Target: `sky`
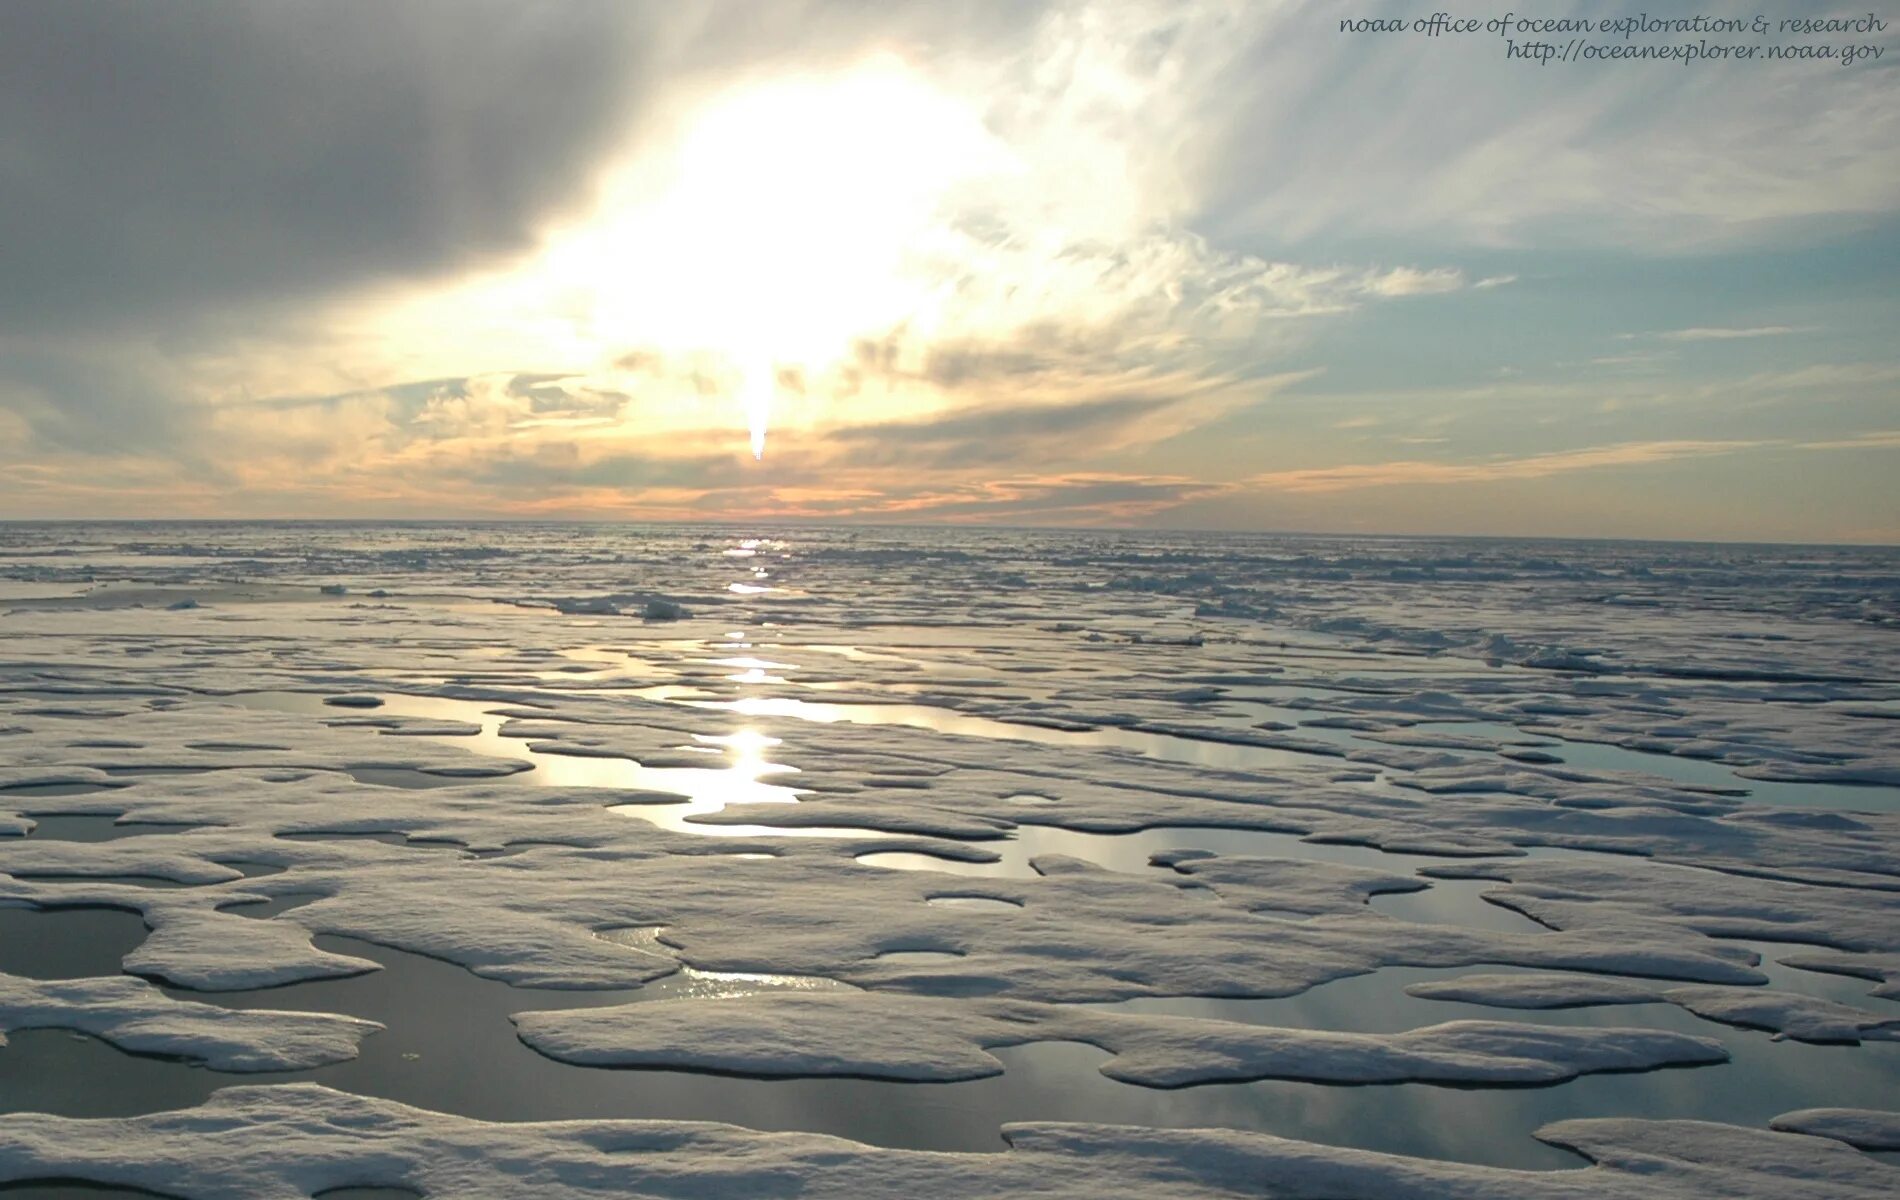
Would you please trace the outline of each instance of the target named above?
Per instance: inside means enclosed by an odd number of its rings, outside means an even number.
[[[1341,33],[1342,16],[1421,18],[1448,5],[1248,1],[1174,2],[326,0],[326,4],[15,0],[0,18],[0,519],[166,517],[654,519],[1094,526],[1900,543],[1900,31],[1748,40],[1880,48],[1863,61],[1525,61],[1506,50],[1535,36]],[[1540,7],[1540,16],[1639,14],[1654,5]]]

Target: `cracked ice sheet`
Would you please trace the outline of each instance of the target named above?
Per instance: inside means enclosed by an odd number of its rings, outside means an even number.
[[[1571,975],[1469,975],[1458,979],[1409,985],[1406,994],[1425,999],[1450,1000],[1521,1009],[1537,1009],[1670,1002],[1704,1018],[1742,1027],[1763,1029],[1803,1041],[1831,1043],[1856,1043],[1862,1040],[1900,1040],[1900,1018],[1798,993],[1758,989],[1703,987],[1659,988],[1627,980]]]
[[[355,1058],[360,1039],[383,1027],[377,1023],[345,1016],[272,1010],[235,1010],[174,999],[142,980],[126,977],[47,981],[0,975],[0,1047],[6,1031],[42,1028],[70,1029],[94,1035],[128,1052],[186,1058],[223,1072],[261,1072],[310,1068]]]
[[[1785,965],[1818,972],[1851,976],[1876,981],[1877,985],[1868,994],[1885,999],[1900,999],[1900,954],[1892,953],[1886,954],[1816,951],[1804,951],[1778,959]]]
[[[1218,1198],[1435,1197],[1481,1200],[1652,1200],[1719,1195],[1739,1200],[1883,1200],[1892,1193],[1893,1168],[1835,1140],[1690,1121],[1574,1120],[1546,1126],[1538,1136],[1581,1153],[1598,1165],[1576,1171],[1530,1172],[1399,1157],[1238,1132],[1073,1124],[1019,1124],[1005,1127],[1010,1149],[1000,1154],[953,1154],[877,1149],[814,1134],[760,1134],[723,1125],[620,1121],[496,1124],[437,1114],[310,1085],[226,1088],[198,1109],[119,1120],[85,1120],[26,1114],[0,1122],[0,1179],[69,1178],[160,1188],[191,1200],[299,1200],[337,1186],[393,1184],[466,1200],[580,1200],[605,1194],[719,1198],[795,1193],[802,1197],[1037,1196],[1057,1200],[1097,1200],[1104,1195],[1151,1194],[1198,1200]]]
[[[790,745],[773,756],[801,769],[793,785],[813,793],[795,815],[739,806],[696,818],[702,822],[846,825],[969,837],[1026,817],[1102,832],[1164,824],[1198,824],[1295,832],[1416,853],[1509,854],[1532,844],[1641,854],[1740,871],[1900,888],[1900,815],[1777,812],[1699,793],[1496,763],[1432,764],[1390,773],[1394,787],[1340,787],[1341,771],[1326,760],[1272,769],[1184,771],[1175,763],[1023,742],[951,737],[901,727],[752,722]],[[640,758],[676,742],[682,730],[706,734],[730,728],[716,713],[681,714],[634,698],[542,697],[531,728],[541,747]],[[1062,805],[1048,814],[1029,814],[1007,796],[1052,788]],[[929,774],[906,785],[914,794],[894,795],[888,779],[923,766]]]
[[[127,968],[198,988],[231,989],[354,973],[368,964],[311,948],[311,932],[351,936],[460,963],[483,975],[531,986],[630,987],[673,970],[672,962],[601,940],[598,930],[658,926],[683,961],[704,970],[819,975],[879,987],[956,993],[978,988],[1049,1000],[1102,1000],[1144,995],[1289,995],[1324,981],[1392,965],[1456,966],[1488,962],[1610,971],[1714,982],[1759,982],[1749,955],[1679,931],[1607,945],[1591,936],[1476,930],[1401,922],[1364,908],[1305,920],[1281,920],[1196,897],[1163,877],[1109,872],[1075,860],[1038,859],[1046,878],[981,880],[862,866],[850,854],[898,845],[874,841],[837,847],[789,838],[718,842],[636,828],[625,822],[620,841],[593,847],[536,846],[505,857],[469,858],[453,849],[358,843],[288,841],[265,834],[199,831],[72,846],[118,853],[102,869],[168,871],[215,863],[191,854],[192,844],[227,858],[283,865],[281,873],[198,888],[157,890],[115,882],[0,880],[0,898],[40,905],[103,905],[139,911],[154,932],[127,960]],[[248,898],[306,894],[320,898],[263,922],[227,911]],[[903,949],[956,950],[955,963],[877,962],[878,954]],[[928,903],[944,896],[990,897],[1019,907],[1005,913]],[[0,846],[0,870],[35,846]],[[397,794],[421,806],[445,803],[433,792]],[[734,858],[739,848],[773,858]],[[439,835],[456,827],[415,824]]]
[[[1491,953],[1495,945],[1365,913],[1350,883],[1291,872],[1254,881],[1294,888],[1316,919],[1267,925],[1233,855],[1197,867],[1229,892],[1180,897],[1161,873],[1117,904],[1051,879],[1010,881],[1021,914],[928,906],[917,885],[969,893],[970,880],[928,876],[893,890],[845,861],[879,843],[819,848],[776,836],[675,839],[633,820],[626,839],[599,828],[601,802],[532,783],[454,786],[426,798],[355,786],[336,772],[360,753],[466,761],[467,749],[309,719],[283,752],[229,747],[283,744],[276,730],[181,693],[287,688],[319,695],[391,690],[512,700],[550,743],[657,754],[743,724],[787,739],[773,757],[802,768],[800,821],[982,839],[1025,818],[1098,831],[1187,822],[1271,830],[1441,854],[1514,854],[1542,846],[1631,851],[1721,868],[1704,890],[1726,895],[1738,873],[1808,878],[1851,897],[1895,885],[1893,823],[1856,814],[1782,813],[1628,774],[1480,760],[1484,743],[1378,747],[1245,772],[899,728],[827,727],[548,690],[675,680],[714,698],[757,694],[711,662],[730,627],[784,644],[757,654],[797,665],[788,678],[849,683],[849,693],[1061,727],[1117,724],[1230,738],[1251,724],[1225,689],[1304,688],[1308,716],[1363,721],[1372,733],[1451,719],[1626,740],[1737,762],[1838,764],[1877,750],[1893,709],[1891,638],[1879,638],[1882,565],[1819,550],[1829,576],[1771,554],[1738,567],[1710,549],[1524,548],[1334,541],[1086,546],[1040,535],[950,552],[805,532],[772,566],[797,595],[720,598],[718,537],[520,532],[471,554],[450,535],[405,532],[277,534],[239,527],[211,554],[200,530],[68,556],[53,550],[19,568],[55,585],[101,569],[142,576],[126,586],[203,590],[201,609],[55,608],[5,616],[7,675],[25,690],[0,711],[0,749],[57,745],[72,782],[125,784],[95,764],[289,768],[300,753],[324,769],[330,794],[246,771],[140,778],[69,812],[190,795],[193,845],[52,852],[28,841],[16,860],[194,883],[165,895],[123,883],[17,880],[18,894],[49,905],[88,897],[141,911],[157,929],[132,963],[209,984],[308,977],[374,966],[310,950],[310,928],[385,935],[497,975],[599,985],[672,968],[621,946],[602,959],[596,922],[665,925],[683,961],[774,969],[772,946],[744,943],[751,917],[777,932],[816,915],[824,930],[796,952],[863,985],[925,994],[975,985],[1034,995],[1154,994],[1199,985],[1216,947],[1164,946],[1192,922],[1143,928],[1129,913],[1190,899],[1215,931],[1257,922],[1232,986],[1280,988],[1376,966],[1402,941],[1438,963]],[[1652,864],[1615,860],[1620,873],[1575,902],[1631,903],[1511,961],[1559,967],[1585,938],[1651,953],[1681,979],[1741,969],[1735,952],[1709,944],[1703,920],[1622,893]],[[491,603],[628,592],[676,595],[703,618],[666,628]],[[874,963],[875,942],[829,914],[842,895],[896,912],[909,950],[966,942],[974,951],[953,964]],[[543,840],[503,866],[468,860],[453,846],[285,842],[278,832],[323,833],[355,831],[447,838],[486,852]],[[1822,946],[1867,942],[1843,907],[1798,898],[1796,935]],[[646,668],[576,676],[564,651],[616,642]],[[713,895],[694,901],[690,876],[720,845],[779,854],[771,861],[723,860]],[[264,922],[240,917],[242,897],[304,894],[321,899]],[[1102,978],[1124,925],[1138,944],[1143,979]],[[291,591],[265,603],[219,596],[240,575]],[[1582,663],[1576,672],[1482,667],[1483,657]],[[1262,748],[1324,742],[1305,727],[1259,739]],[[231,863],[284,865],[284,875],[239,880]],[[815,664],[799,645],[868,646]],[[721,818],[770,824],[788,808],[776,804]],[[440,911],[393,920],[376,910],[387,902]],[[1198,622],[1205,645],[1156,642]],[[1845,956],[1853,974],[1873,965],[1868,951],[1814,951]],[[40,812],[52,797],[10,799],[0,802]],[[455,912],[463,887],[478,879],[475,905]],[[319,600],[315,589],[336,580],[349,595]],[[1053,960],[1034,939],[1061,932]]]
[[[1821,1108],[1787,1113],[1775,1118],[1772,1123],[1773,1129],[1830,1138],[1864,1150],[1900,1151],[1900,1112],[1836,1108]]]
[[[1423,869],[1430,877],[1502,880],[1502,886],[1485,890],[1486,900],[1517,910],[1550,929],[1636,929],[1663,926],[1691,929],[1712,937],[1802,942],[1843,950],[1885,952],[1900,950],[1900,893],[1884,889],[1816,886],[1788,880],[1721,875],[1684,867],[1605,859],[1601,861],[1523,860],[1430,866]]]
[[[1607,946],[1594,937],[1475,930],[1400,922],[1365,908],[1352,871],[1240,860],[1183,863],[1189,876],[1214,872],[1213,893],[1232,886],[1238,903],[1212,905],[1167,873],[1125,874],[1055,857],[1036,860],[1041,877],[977,881],[858,865],[855,855],[916,845],[878,836],[834,845],[789,837],[709,837],[669,832],[601,811],[612,791],[473,784],[426,790],[365,788],[322,773],[300,777],[265,771],[224,771],[208,775],[151,777],[107,795],[45,798],[41,810],[95,811],[105,801],[133,820],[202,827],[105,843],[0,842],[0,896],[39,905],[100,904],[140,911],[154,931],[127,966],[193,987],[241,988],[366,970],[360,961],[311,949],[309,932],[343,934],[455,961],[491,977],[558,987],[630,987],[672,968],[598,939],[599,929],[658,925],[687,962],[702,969],[819,975],[912,989],[1007,988],[1029,998],[1090,1000],[1161,994],[1285,995],[1330,979],[1396,964],[1450,966],[1490,962],[1606,970],[1710,982],[1758,982],[1747,955],[1677,928]],[[1315,920],[1286,920],[1247,911],[1257,892],[1221,872],[1274,870],[1279,880],[1305,879]],[[230,911],[246,897],[316,895],[317,899],[277,918],[257,922]],[[958,949],[965,956],[947,968],[872,963],[881,951],[909,948]],[[1025,905],[1017,914],[970,913],[927,903],[933,896],[983,894]],[[291,840],[278,835],[373,833],[407,835],[411,844]],[[158,890],[111,881],[128,874],[202,885]],[[496,849],[530,843],[507,857],[471,858],[461,847]],[[232,863],[283,868],[270,876],[245,879]],[[96,874],[99,882],[33,879],[49,869],[63,876]],[[1373,891],[1406,886],[1384,875]]]
[[[14,716],[40,721],[6,740],[10,761],[0,777],[0,786],[38,778],[54,767],[90,767],[108,775],[114,770],[148,771],[154,768],[220,770],[236,767],[343,771],[365,768],[408,770],[450,777],[502,776],[529,769],[528,764],[478,755],[439,741],[415,737],[366,737],[349,725],[353,718],[340,716],[336,725],[214,701],[173,699],[154,709],[135,702],[104,709],[95,704],[32,702],[12,707]],[[102,726],[110,730],[110,739],[101,739]]]
[[[584,811],[599,800],[599,794],[521,790],[514,792],[484,792],[459,800],[460,790],[447,790],[435,798],[366,790],[290,778],[266,779],[266,787],[252,784],[240,793],[230,789],[238,779],[227,772],[209,777],[145,779],[133,796],[160,797],[168,791],[192,796],[192,803],[143,803],[132,810],[140,818],[209,824],[264,824],[266,834],[312,830],[399,832],[415,837],[443,837],[473,845],[499,847],[510,841],[593,841],[600,846],[600,837],[630,840],[634,832],[622,826],[600,835],[602,816],[596,815],[591,830],[571,813],[548,813],[566,804]],[[324,932],[344,932],[447,957],[504,975],[516,968],[508,963],[513,951],[471,946],[473,938],[439,930],[391,928],[368,914],[347,923],[331,923]],[[95,851],[66,850],[65,870],[78,870],[89,857],[98,873],[149,873],[197,883],[235,877],[230,869],[212,862],[150,862],[150,854],[160,853],[160,847],[127,844]],[[215,965],[181,966],[176,954],[188,921],[180,912],[189,909],[172,901],[144,898],[138,907],[152,917],[160,935],[136,959],[140,966],[204,986],[215,983]],[[1255,974],[1244,984],[1248,971],[1225,979],[1222,990],[1244,987],[1269,995],[1353,970],[1379,965],[1380,957],[1364,957],[1364,945],[1356,953],[1326,955],[1335,965],[1315,971],[1312,966],[1283,974]],[[364,904],[353,904],[354,896],[382,888],[374,872],[351,878],[347,867],[343,877],[322,883],[310,880],[308,869],[273,883],[279,891],[343,892],[332,903],[305,911],[303,921],[318,921],[343,909],[368,909],[377,905],[373,897]],[[280,841],[254,839],[248,843],[241,839],[216,853],[224,860],[252,860],[284,864]],[[1708,963],[1684,963],[1680,954],[1672,964],[1664,954],[1663,965],[1648,968],[1684,978],[1740,978],[1732,967],[1711,977]],[[621,908],[592,917],[600,923],[669,923],[666,910],[649,908],[634,914]],[[592,977],[576,965],[558,962],[540,969],[540,976],[573,984],[587,984]],[[1492,962],[1502,959],[1486,946],[1462,950],[1440,946],[1430,949],[1433,963],[1489,955]],[[543,919],[537,928],[524,929],[523,946],[548,946],[550,931],[562,924]],[[569,872],[549,879],[554,891],[540,892],[549,908],[559,908],[559,891],[575,891]],[[531,927],[537,923],[516,909],[487,924],[489,928]],[[1574,965],[1550,956],[1555,950],[1538,948],[1531,958],[1531,965]],[[15,847],[16,852],[44,865],[50,860],[45,847]],[[236,965],[232,978],[256,984],[258,965]],[[624,962],[609,966],[620,973],[596,983],[624,984],[630,979]],[[191,939],[208,947],[223,943],[232,934],[218,933]],[[1141,797],[1129,788],[1112,788],[1116,798],[1128,804]],[[804,908],[826,908],[827,903],[790,905],[795,920],[802,924]],[[840,955],[833,955],[816,970],[849,970],[849,963],[840,966]],[[188,706],[164,715],[188,723],[197,714]],[[417,896],[405,908],[442,909],[424,896]],[[163,845],[164,854],[180,854],[189,846],[176,840]],[[470,876],[462,872],[441,884],[444,890],[466,882]],[[1103,954],[1112,943],[1116,931],[1109,927],[1101,933]],[[583,959],[599,960],[599,948],[586,941]],[[566,943],[573,944],[585,931],[566,928]],[[1023,780],[997,777],[997,786],[1020,786]],[[1169,987],[1169,972],[1157,977],[1150,987]],[[1524,950],[1503,957],[1503,961],[1524,961]],[[678,881],[672,886],[686,892],[692,890],[692,881]],[[645,834],[642,855],[652,848],[652,835]],[[1067,985],[1093,996],[1081,981]],[[242,942],[258,942],[256,937],[237,933]],[[353,737],[369,737],[368,731],[349,731]],[[1598,954],[1584,963],[1607,963]],[[312,813],[323,813],[323,820],[312,822]],[[390,862],[409,862],[408,856],[398,856]],[[1020,981],[1020,962],[1011,973]],[[1443,929],[1427,942],[1447,936]],[[693,936],[690,927],[675,936]],[[412,880],[400,887],[417,887]],[[352,819],[352,811],[366,815]],[[580,872],[592,872],[584,863]],[[754,876],[754,888],[763,878]],[[1348,944],[1356,938],[1340,938]]]
[[[1546,679],[1506,681],[1478,678],[1460,692],[1412,690],[1388,681],[1367,681],[1360,693],[1291,701],[1291,706],[1312,712],[1315,723],[1349,722],[1373,741],[1472,750],[1498,747],[1500,739],[1435,734],[1429,722],[1485,723],[1509,729],[1519,741],[1540,740],[1560,764],[1571,754],[1588,763],[1595,757],[1590,746],[1599,744],[1647,754],[1650,773],[1663,776],[1679,768],[1672,758],[1727,765],[1736,773],[1724,782],[1730,789],[1748,788],[1750,781],[1834,782],[1893,785],[1900,760],[1881,737],[1883,710],[1840,701],[1868,689],[1820,684],[1750,687],[1746,685],[1660,682],[1576,681],[1555,695]]]
[[[1073,877],[1063,888],[1038,888],[1029,928],[917,905],[945,886],[924,876],[842,870],[835,851],[777,846],[774,864],[723,864],[739,881],[698,896],[712,879],[698,859],[655,859],[654,851],[686,848],[597,813],[598,792],[451,788],[429,795],[360,789],[321,775],[305,779],[223,772],[215,776],[144,780],[124,796],[135,818],[231,827],[95,847],[15,845],[12,860],[72,872],[152,875],[201,884],[229,880],[245,894],[317,893],[324,898],[280,922],[243,922],[222,911],[228,895],[156,894],[119,885],[16,885],[22,899],[116,904],[142,911],[156,932],[130,965],[196,987],[248,986],[364,969],[365,963],[311,950],[304,930],[349,934],[444,957],[500,977],[570,986],[623,986],[652,976],[655,965],[602,946],[594,929],[660,923],[695,965],[710,969],[774,971],[799,954],[793,969],[913,988],[1014,987],[1029,995],[1093,998],[1178,991],[1273,995],[1392,962],[1437,965],[1489,961],[1620,970],[1693,979],[1746,981],[1758,977],[1714,947],[1633,942],[1607,955],[1601,947],[1547,938],[1399,925],[1349,906],[1333,926],[1299,930],[1210,914],[1151,880]],[[278,832],[391,832],[492,848],[518,841],[578,842],[601,851],[590,856],[536,849],[507,864],[469,864],[441,852],[286,844]],[[954,969],[865,965],[865,959],[890,946],[828,916],[843,908],[844,892],[860,902],[886,892],[895,911],[924,914],[895,924],[913,943],[961,945],[967,953]],[[732,890],[769,890],[773,911],[734,924],[721,909]],[[237,883],[229,862],[263,862],[288,868],[267,883]],[[1099,966],[1132,948],[1144,967],[1134,978],[1106,976]],[[1061,929],[1061,957],[1017,949],[1049,934]],[[581,911],[566,920],[554,915],[578,897]]]
[[[574,1011],[530,1012],[513,1016],[523,1041],[551,1057],[582,1065],[668,1067],[774,1076],[846,1075],[942,1082],[1000,1074],[1004,1067],[987,1049],[1047,1040],[1084,1041],[1112,1052],[1102,1074],[1151,1088],[1275,1078],[1345,1083],[1390,1083],[1411,1080],[1464,1083],[1550,1083],[1597,1071],[1627,1071],[1724,1061],[1728,1055],[1716,1041],[1661,1031],[1625,1028],[1569,1029],[1495,1022],[1453,1022],[1390,1035],[1331,1033],[1007,1001],[945,1001],[906,996],[780,993],[724,998],[711,1003],[660,1001]]]
[[[1448,790],[1482,790],[1493,793],[1483,805],[1473,805],[1463,830],[1443,830],[1458,817],[1455,812],[1437,820],[1440,841],[1462,837],[1468,841],[1467,853],[1499,853],[1511,849],[1509,842],[1496,839],[1492,818],[1516,792],[1532,802],[1516,801],[1523,809],[1547,809],[1547,801],[1603,809],[1615,806],[1615,813],[1568,813],[1560,825],[1550,824],[1548,833],[1536,813],[1520,813],[1530,828],[1516,838],[1517,843],[1544,841],[1566,845],[1591,845],[1597,849],[1627,849],[1655,831],[1655,819],[1644,809],[1674,808],[1713,817],[1735,807],[1735,802],[1664,788],[1527,771],[1506,771],[1477,763],[1451,767],[1434,758],[1418,761],[1405,771],[1392,771],[1396,782],[1439,793]],[[1330,834],[1404,846],[1404,836],[1419,837],[1416,819],[1390,797],[1379,797],[1378,806],[1367,797],[1334,790],[1316,797],[1323,805],[1374,806],[1373,812],[1355,819],[1356,829],[1335,817]],[[1659,849],[1663,853],[1717,855],[1743,841],[1747,830],[1731,830],[1716,820],[1679,820]],[[654,738],[664,739],[685,729],[723,727],[717,723],[694,722],[676,709],[663,715],[663,706],[652,704],[648,718],[664,723],[644,741],[618,745],[618,751],[637,755],[654,753]],[[1282,800],[1290,788],[1310,792],[1339,773],[1308,764],[1303,771],[1287,771],[1278,789]],[[807,729],[799,734],[817,750],[845,750],[842,731]],[[1238,789],[1246,800],[1261,791],[1258,776],[1221,789],[1228,793]],[[820,788],[852,788],[850,782],[813,779],[806,781]],[[562,700],[560,716],[586,716],[571,709],[580,699]],[[1812,848],[1797,844],[1793,851],[1777,851],[1779,858],[1797,858]],[[1432,809],[1457,809],[1450,797],[1436,796]],[[1233,803],[1226,803],[1227,814],[1207,816],[1212,820],[1233,820]],[[627,723],[626,701],[618,701],[616,720]],[[877,731],[884,741],[898,741],[905,733]],[[600,752],[600,738],[595,737],[593,746],[585,746],[586,752]],[[1027,751],[1011,746],[1014,758],[1028,758]],[[918,745],[919,754],[929,754],[929,738]],[[1174,768],[1174,790],[1180,789],[1180,771]],[[1049,769],[1061,759],[1051,759],[1042,769]],[[1153,774],[1157,763],[1143,765]],[[545,722],[539,731],[554,731]],[[514,693],[524,699],[535,693]],[[1323,824],[1308,817],[1309,824]]]

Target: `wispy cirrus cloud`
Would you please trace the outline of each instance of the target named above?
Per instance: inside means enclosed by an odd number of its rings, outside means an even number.
[[[1768,449],[1791,449],[1811,451],[1877,450],[1900,448],[1900,431],[1880,430],[1837,439],[1806,441],[1791,439],[1743,440],[1654,440],[1458,462],[1409,460],[1294,469],[1259,474],[1242,481],[1242,487],[1293,493],[1318,493],[1413,485],[1473,485],[1515,480],[1535,480],[1557,475],[1620,468],[1656,466],[1678,460],[1715,457]],[[1436,442],[1443,439],[1403,439]]]
[[[1231,485],[1180,477],[1095,473],[1016,476],[972,481],[946,488],[852,504],[848,511],[851,516],[898,520],[937,520],[974,523],[1003,522],[1102,525],[1124,524],[1164,512],[1185,502],[1231,491]]]
[[[1697,327],[1645,333],[1633,333],[1618,335],[1626,340],[1645,339],[1672,342],[1690,342],[1723,341],[1785,336],[1813,332],[1813,327],[1803,327],[1779,325],[1751,327]]]
[[[1327,492],[1408,485],[1459,485],[1542,478],[1566,473],[1658,464],[1678,459],[1738,453],[1761,445],[1751,441],[1652,441],[1621,444],[1467,462],[1404,460],[1314,468],[1302,468],[1258,474],[1244,481],[1247,487],[1286,492]]]
[[[1893,448],[1900,448],[1900,430],[1882,430],[1865,432],[1846,438],[1800,442],[1796,443],[1798,448],[1809,450],[1869,450]]]
[[[1286,114],[1250,127],[1237,123],[1207,151],[1236,164],[1216,206],[1223,228],[1299,239],[1409,235],[1496,246],[1639,246],[1663,255],[1697,254],[1866,223],[1900,204],[1900,177],[1891,168],[1900,112],[1882,71],[1816,72],[1796,63],[1672,73],[1527,72],[1503,54],[1496,38],[1421,40],[1337,34],[1337,5],[1283,4],[1229,34],[1237,45],[1256,39],[1227,80],[1232,110]],[[1641,3],[1546,5],[1538,16],[1600,18],[1642,13]],[[1354,95],[1351,111],[1328,111],[1315,137],[1312,100],[1331,80]],[[1418,6],[1396,0],[1365,0],[1351,15],[1413,20]],[[1900,43],[1900,30],[1874,36],[1890,50]]]

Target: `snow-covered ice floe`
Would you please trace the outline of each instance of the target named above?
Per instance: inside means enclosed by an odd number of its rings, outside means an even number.
[[[1089,1200],[1108,1194],[1189,1197],[1457,1197],[1461,1200],[1555,1200],[1719,1195],[1744,1200],[1882,1200],[1892,1195],[1894,1168],[1833,1140],[1875,1122],[1817,1114],[1790,1114],[1829,1131],[1821,1138],[1689,1121],[1577,1120],[1548,1126],[1538,1135],[1594,1161],[1587,1171],[1531,1172],[1407,1158],[1218,1129],[1175,1130],[1083,1124],[1008,1125],[1006,1153],[950,1154],[881,1149],[809,1134],[764,1134],[722,1125],[615,1121],[497,1124],[433,1113],[308,1085],[229,1088],[199,1109],[112,1121],[21,1114],[0,1127],[0,1179],[82,1177],[214,1200],[297,1200],[338,1187],[390,1185],[469,1200],[654,1195],[729,1197],[792,1194],[807,1197],[1032,1196]]]
[[[0,1181],[86,1181],[190,1198],[305,1196],[358,1186],[437,1196],[752,1195],[1841,1196],[1893,1194],[1900,1037],[1900,557],[1880,550],[1041,533],[692,528],[0,525]]]

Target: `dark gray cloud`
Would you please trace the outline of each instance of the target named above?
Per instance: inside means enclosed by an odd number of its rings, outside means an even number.
[[[123,0],[0,5],[0,229],[0,322],[14,333],[136,318],[145,325],[209,306],[279,301],[370,278],[428,273],[524,245],[538,216],[584,199],[590,165],[621,128],[646,76],[638,18],[650,6],[598,3],[548,5],[499,0],[329,0],[319,4],[255,3],[154,4]]]
[[[534,454],[504,455],[486,460],[462,477],[470,483],[506,493],[547,492],[558,494],[574,488],[621,488],[635,491],[648,488],[723,489],[760,487],[760,471],[749,461],[732,454],[704,455],[669,458],[627,452],[585,460],[572,445],[555,445]],[[771,483],[805,482],[810,475],[780,466],[771,471]]]
[[[927,56],[953,44],[1004,36],[1034,17],[1035,7],[908,3],[667,4],[614,0],[210,0],[192,2],[21,0],[0,6],[0,328],[16,334],[116,321],[151,326],[212,307],[281,303],[364,280],[432,274],[526,247],[547,216],[588,203],[594,170],[626,139],[653,93],[683,80],[785,57],[805,68],[882,44]]]
[[[176,407],[168,403],[154,403],[154,386],[140,379],[136,365],[113,360],[92,361],[19,348],[0,357],[0,408],[10,409],[24,419],[36,449],[109,455],[158,448],[173,452],[184,448]]]
[[[1123,436],[1131,426],[1180,402],[1180,398],[1126,395],[1061,406],[999,406],[982,408],[921,422],[876,423],[846,427],[826,433],[826,441],[842,447],[842,459],[852,467],[921,466],[934,468],[993,467],[1003,464],[1043,464],[1070,456],[1079,457],[1093,445]]]
[[[979,520],[1001,524],[1058,523],[1079,516],[1094,520],[1110,514],[1137,516],[1163,511],[1185,502],[1227,491],[1226,485],[1160,477],[1065,475],[1046,477],[1001,479],[936,489],[927,486],[893,490],[880,497],[859,496],[804,503],[811,515],[847,517],[855,521]]]
[[[911,334],[902,326],[882,338],[857,340],[845,368],[846,378],[854,388],[867,379],[925,382],[943,389],[1016,388],[1043,379],[1065,381],[1115,360],[1115,354],[1125,339],[1119,330],[1069,328],[1047,321],[1030,324],[1001,340],[962,340],[926,345],[921,366],[914,370],[902,366]]]

